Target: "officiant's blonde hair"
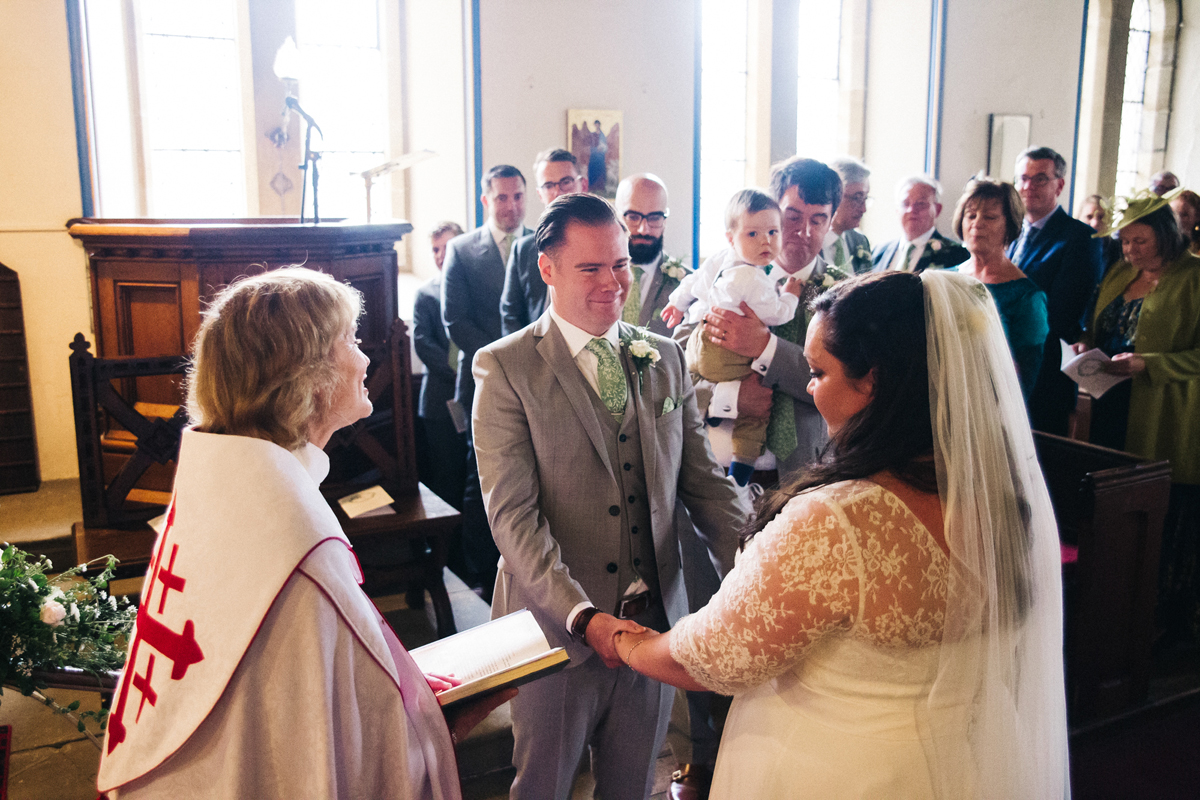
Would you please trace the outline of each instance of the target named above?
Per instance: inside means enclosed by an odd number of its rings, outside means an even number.
[[[288,267],[236,280],[217,295],[205,313],[196,341],[188,381],[188,410],[193,424],[203,431],[265,439],[293,451],[308,442],[310,430],[324,418],[339,380],[332,349],[340,337],[353,333],[363,305],[359,291],[323,273],[301,267]]]

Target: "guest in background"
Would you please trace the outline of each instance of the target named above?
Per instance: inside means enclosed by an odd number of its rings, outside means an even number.
[[[448,242],[464,232],[456,222],[442,222],[435,226],[430,236],[433,257],[440,274],[417,290],[413,315],[413,346],[426,369],[421,384],[418,406],[418,420],[424,446],[418,450],[418,468],[422,482],[454,507],[461,511],[466,472],[466,447],[464,434],[459,432],[447,406],[447,401],[453,401],[459,350],[449,339],[442,321],[441,308],[441,271],[445,258]]]
[[[869,181],[870,169],[860,161],[850,157],[841,157],[830,162],[829,166],[837,173],[843,184],[842,200],[833,219],[822,250],[822,257],[830,264],[851,274],[859,274],[870,271],[872,266],[870,241],[858,228],[868,206],[870,187]]]
[[[1190,190],[1183,190],[1171,202],[1171,208],[1176,214],[1180,226],[1180,230],[1185,239],[1189,252],[1195,255],[1200,255],[1200,195]]]
[[[1119,231],[1124,255],[1099,285],[1086,332],[1075,351],[1098,347],[1113,359],[1108,368],[1114,373],[1132,376],[1132,380],[1116,385],[1092,404],[1091,442],[1150,458],[1170,460],[1173,481],[1162,541],[1159,618],[1170,638],[1194,639],[1200,630],[1200,415],[1200,259],[1188,253],[1169,203],[1179,194],[1178,190],[1159,197],[1147,192],[1133,198],[1118,200],[1110,231]]]
[[[968,183],[954,211],[953,231],[964,243],[972,256],[957,269],[983,283],[994,298],[1017,371],[1022,391],[1027,403],[1039,372],[1048,331],[1047,302],[1045,293],[1005,256],[1005,249],[1019,234],[1025,207],[1013,185],[985,177],[977,177]]]
[[[533,234],[517,239],[508,258],[504,287],[501,299],[501,330],[503,336],[518,331],[537,319],[546,309],[547,289],[538,269],[538,254]],[[556,148],[540,152],[534,162],[535,189],[542,203],[548,206],[554,199],[563,194],[588,191],[588,178],[581,175],[576,157],[566,149]]]
[[[448,681],[424,677],[392,629],[360,588],[361,572],[346,537],[318,488],[330,468],[323,448],[335,431],[372,413],[364,382],[368,361],[354,338],[363,298],[356,290],[312,269],[285,268],[237,281],[221,291],[203,315],[188,383],[188,408],[195,428],[184,431],[167,524],[156,545],[152,563],[166,565],[146,585],[134,639],[109,720],[98,788],[121,798],[237,797],[410,798],[449,800],[461,797],[453,744],[505,698],[496,695],[461,713],[444,715],[433,691],[449,687]]]
[[[463,579],[490,602],[499,554],[491,535],[481,493],[470,425],[474,388],[472,361],[477,350],[501,337],[500,302],[505,279],[506,264],[515,240],[530,233],[523,223],[525,212],[525,179],[516,167],[499,164],[487,171],[481,180],[481,201],[487,213],[487,221],[474,231],[452,239],[448,246],[442,284],[442,317],[450,339],[460,349],[455,398],[466,418],[467,428],[466,486],[463,501],[463,543],[467,574]]]
[[[969,257],[967,250],[960,244],[943,236],[936,228],[936,221],[942,210],[940,183],[929,176],[919,175],[903,179],[897,187],[896,198],[903,236],[876,248],[873,255],[874,269],[920,273],[928,268],[947,268],[957,266]]]
[[[625,177],[618,185],[615,198],[616,211],[628,228],[632,281],[622,318],[627,323],[646,328],[659,335],[670,337],[672,333],[660,316],[671,293],[690,271],[679,258],[670,257],[664,250],[664,236],[669,213],[667,188],[661,178],[648,172]]]
[[[1180,181],[1177,175],[1172,172],[1167,170],[1163,170],[1152,175],[1149,182],[1149,188],[1150,192],[1158,196],[1162,196],[1180,186]]]
[[[1007,257],[1046,293],[1050,331],[1041,370],[1029,402],[1031,423],[1034,429],[1060,435],[1067,435],[1070,414],[1075,408],[1078,386],[1060,371],[1060,338],[1071,344],[1078,340],[1082,319],[1089,300],[1103,272],[1102,248],[1091,227],[1071,217],[1057,202],[1065,185],[1066,161],[1049,147],[1032,147],[1020,153],[1015,166],[1015,185],[1025,205],[1025,217],[1020,236],[1008,248]]]
[[[1079,208],[1078,219],[1086,224],[1098,233],[1107,228],[1109,221],[1109,213],[1107,202],[1101,195],[1093,194],[1084,199]],[[1114,236],[1101,237],[1103,267],[1105,272],[1121,258],[1121,247],[1119,239]]]

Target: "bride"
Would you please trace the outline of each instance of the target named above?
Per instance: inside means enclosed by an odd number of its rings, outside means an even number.
[[[961,274],[931,270],[921,274],[876,273],[839,284],[817,299],[804,351],[813,375],[808,390],[829,427],[832,443],[822,462],[765,500],[734,568],[708,606],[661,635],[648,631],[619,634],[617,652],[633,670],[686,689],[706,689],[735,696],[719,752],[711,798],[945,797],[1054,798],[1069,796],[1057,529],[1034,449],[1017,377],[995,306],[982,283]]]

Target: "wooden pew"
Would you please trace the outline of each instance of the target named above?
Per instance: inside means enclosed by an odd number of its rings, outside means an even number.
[[[1161,534],[1170,490],[1170,464],[1165,461],[1152,461],[1129,454],[1035,431],[1035,441],[1065,549],[1077,548],[1077,561],[1064,563],[1065,651],[1069,719],[1073,727],[1119,714],[1143,703],[1147,696],[1155,622]]]

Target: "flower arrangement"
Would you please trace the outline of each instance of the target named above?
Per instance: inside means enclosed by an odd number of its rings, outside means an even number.
[[[138,608],[125,599],[119,601],[106,591],[117,561],[113,556],[104,557],[104,569],[89,578],[84,576],[88,565],[79,565],[54,576],[46,574],[53,568],[49,559],[31,555],[9,544],[0,551],[0,695],[4,684],[17,689],[22,695],[32,696],[76,721],[78,729],[99,746],[98,740],[86,729],[85,720],[92,717],[103,731],[108,711],[74,713],[80,705],[77,701],[63,708],[41,693],[47,686],[37,673],[71,666],[99,677],[101,673],[120,669],[125,663],[127,646]]]
[[[638,371],[639,389],[641,388],[645,369],[658,363],[661,357],[659,352],[650,339],[647,329],[640,327],[635,327],[630,335],[621,339],[622,343],[628,352],[631,359]]]
[[[838,282],[847,279],[850,275],[843,269],[828,263],[825,271],[821,277],[820,286],[824,289],[828,289]]]

